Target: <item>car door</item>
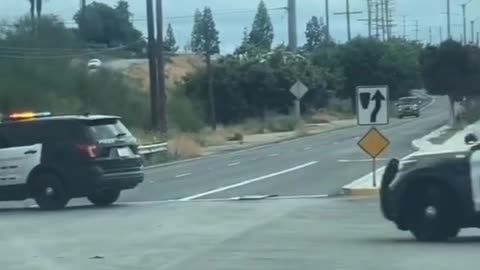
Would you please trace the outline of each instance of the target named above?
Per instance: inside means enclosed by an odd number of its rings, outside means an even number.
[[[40,164],[42,148],[42,144],[34,144],[36,145],[27,146],[0,148],[0,186],[4,186],[25,184],[30,173],[34,168]]]

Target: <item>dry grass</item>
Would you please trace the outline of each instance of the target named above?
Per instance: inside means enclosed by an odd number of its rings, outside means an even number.
[[[295,129],[295,131],[298,137],[299,136],[305,136],[309,134],[308,131],[308,129],[305,123],[303,121],[299,123],[298,123]]]
[[[170,155],[175,158],[178,159],[192,158],[201,156],[203,152],[201,147],[190,135],[183,134],[169,141],[168,142],[168,150]]]
[[[204,65],[202,58],[200,56],[190,55],[179,55],[171,57],[169,62],[166,63],[165,71],[166,73],[166,83],[167,89],[174,89],[176,84],[182,82],[184,77],[189,74],[193,73]],[[137,84],[139,88],[143,91],[148,91],[150,83],[149,82],[149,70],[148,63],[143,64],[139,64],[133,65],[124,71],[124,73],[131,78],[133,82]]]

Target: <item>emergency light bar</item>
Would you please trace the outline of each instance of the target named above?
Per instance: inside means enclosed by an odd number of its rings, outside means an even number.
[[[41,112],[37,113],[33,112],[24,112],[20,113],[14,113],[8,116],[7,119],[12,120],[30,119],[35,118],[46,117],[51,116],[51,113],[49,112]]]

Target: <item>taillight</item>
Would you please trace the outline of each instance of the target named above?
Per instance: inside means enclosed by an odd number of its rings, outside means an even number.
[[[82,153],[86,154],[89,158],[93,159],[98,157],[99,151],[98,147],[95,145],[77,145],[77,147]]]

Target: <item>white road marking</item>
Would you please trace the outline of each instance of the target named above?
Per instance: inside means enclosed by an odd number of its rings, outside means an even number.
[[[312,161],[301,165],[284,170],[270,174],[240,182],[239,183],[223,187],[205,192],[180,199],[179,201],[188,201],[207,196],[213,194],[236,188],[267,179],[275,177],[280,175],[289,173],[298,170],[311,166],[319,162],[315,161]]]
[[[372,162],[372,159],[365,159],[353,160],[349,160],[341,159],[343,160],[338,160],[338,162],[342,163],[359,162]],[[376,161],[387,161],[391,159],[380,158],[377,158]]]
[[[185,174],[180,174],[175,176],[175,178],[181,178],[186,177],[192,175],[192,173],[183,173]]]
[[[276,157],[280,155],[277,153],[272,153],[274,154],[270,154],[267,156],[272,157]]]
[[[228,163],[228,167],[230,167],[237,166],[241,164],[240,162],[234,162],[229,164]]]
[[[305,147],[304,150],[305,151],[311,150],[313,148],[309,146],[310,147]]]

